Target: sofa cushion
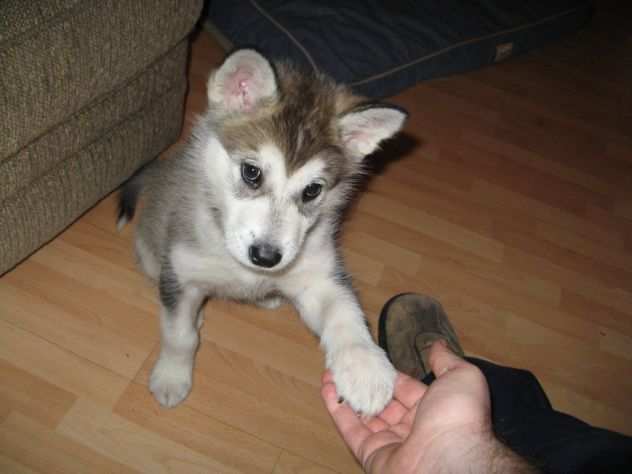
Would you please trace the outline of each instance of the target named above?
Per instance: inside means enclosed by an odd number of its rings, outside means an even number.
[[[496,62],[540,46],[582,26],[591,16],[591,2],[586,0],[482,0],[474,2],[467,0],[341,0],[335,1],[289,0],[211,0],[208,17],[215,27],[236,46],[254,45],[267,55],[278,58],[290,58],[306,67],[322,71],[339,81],[351,85],[357,92],[369,96],[390,96],[419,81],[473,69]]]
[[[145,95],[143,103],[134,102],[135,110],[106,130],[101,130],[95,137],[40,176],[32,180],[25,186],[2,201],[0,208],[0,274],[8,270],[43,244],[55,236],[102,197],[123,182],[141,165],[152,159],[176,140],[180,132],[183,115],[183,96],[187,85],[183,67],[180,73],[160,95]],[[99,108],[91,110],[88,114],[101,110],[108,115],[113,104],[120,103],[125,106],[130,95],[137,91],[141,83],[132,82]],[[64,130],[71,135],[84,125],[80,119],[64,126]],[[180,65],[186,60],[186,49],[179,47]],[[144,83],[149,86],[152,80],[146,76]]]
[[[138,0],[130,1],[108,0],[28,0],[4,0],[2,4],[0,54],[0,138],[0,160],[13,155],[26,144],[117,85],[128,81],[186,36],[198,17],[201,5],[200,1],[159,0]]]
[[[128,116],[146,106],[153,98],[161,96],[176,84],[185,80],[187,49],[187,41],[182,41],[178,46],[127,83],[118,87],[87,106],[22,148],[16,153],[0,161],[0,174],[2,181],[0,188],[0,202],[29,185],[38,178],[48,172],[111,129]]]

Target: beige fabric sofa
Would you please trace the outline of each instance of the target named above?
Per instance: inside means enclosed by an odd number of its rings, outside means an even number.
[[[155,157],[178,138],[182,122],[189,34],[201,14],[202,0],[5,0],[0,3],[0,274],[4,273],[57,234],[106,194],[115,188],[143,164]]]

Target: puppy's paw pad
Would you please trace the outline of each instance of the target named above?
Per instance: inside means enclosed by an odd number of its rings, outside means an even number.
[[[386,355],[379,347],[372,345],[354,345],[338,351],[328,358],[328,366],[332,373],[338,394],[356,411],[368,416],[372,416],[382,411],[392,398],[396,376],[396,372],[389,361]]]
[[[188,395],[191,389],[192,383],[191,368],[187,366],[175,364],[163,361],[159,361],[154,368],[149,383],[149,388],[156,399],[162,406],[170,408],[174,407],[181,403]]]

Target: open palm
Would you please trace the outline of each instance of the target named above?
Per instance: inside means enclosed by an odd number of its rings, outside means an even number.
[[[323,377],[322,395],[328,410],[343,438],[367,473],[398,473],[419,472],[420,465],[429,468],[432,463],[446,464],[446,455],[455,454],[455,446],[468,450],[492,437],[489,392],[484,376],[477,368],[452,353],[442,343],[435,343],[430,352],[430,364],[438,379],[429,387],[403,374],[398,375],[393,399],[381,414],[371,418],[361,418],[346,403],[340,403],[330,373],[326,372]]]

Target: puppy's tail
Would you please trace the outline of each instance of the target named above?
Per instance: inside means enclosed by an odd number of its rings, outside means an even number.
[[[120,232],[124,226],[133,219],[139,197],[141,193],[143,185],[142,174],[143,168],[134,174],[130,179],[123,184],[118,196],[118,205],[117,228]]]

